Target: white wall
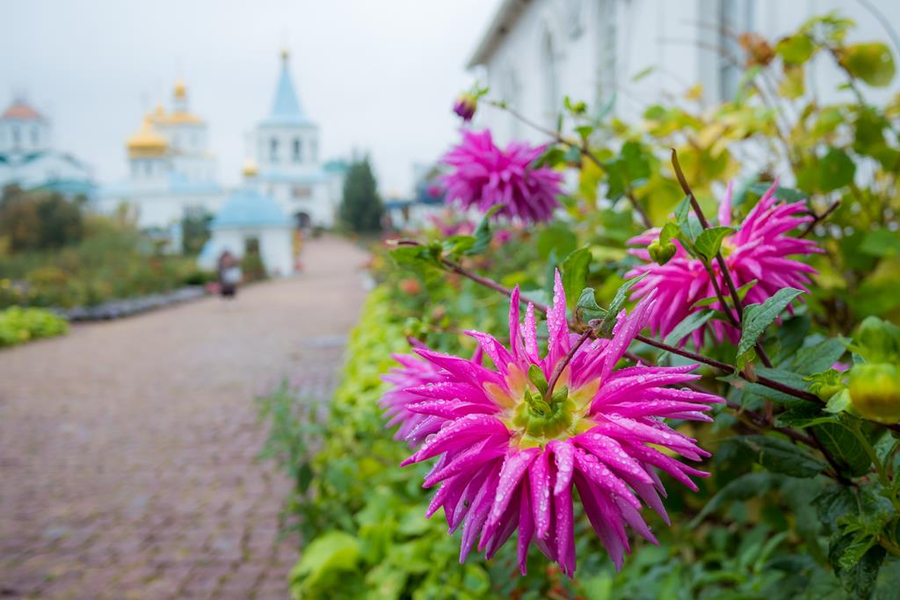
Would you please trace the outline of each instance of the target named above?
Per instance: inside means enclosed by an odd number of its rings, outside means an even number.
[[[647,107],[659,101],[678,101],[693,84],[703,83],[706,101],[718,101],[720,84],[719,31],[720,0],[532,0],[481,68],[474,71],[491,87],[491,97],[505,100],[527,117],[552,128],[556,118],[548,108],[549,97],[556,96],[559,108],[565,95],[588,102],[595,110],[614,89],[616,94],[615,115],[635,123]],[[837,10],[856,21],[858,26],[849,37],[849,41],[874,40],[889,41],[886,31],[873,15],[860,3],[836,0],[737,0],[737,12],[750,15],[749,29],[771,39],[786,35],[812,16]],[[497,109],[487,107],[477,113],[476,125],[490,127],[500,143],[516,137],[544,143],[546,137]],[[835,91],[843,77],[827,56],[818,57],[810,73],[811,89],[822,101],[833,101],[849,93]],[[893,0],[870,0],[896,28],[900,22],[900,2]],[[548,91],[549,74],[545,40],[551,39],[557,83],[557,94]],[[866,89],[867,95],[877,101],[900,91],[900,79],[888,89]],[[651,73],[635,83],[632,78],[647,67],[654,67]]]
[[[224,250],[228,250],[238,258],[243,258],[247,239],[257,238],[259,242],[260,255],[269,276],[287,276],[294,273],[293,249],[293,230],[289,227],[258,227],[256,228],[230,228],[213,230],[210,242],[210,250],[206,253],[208,260],[199,264],[202,268],[213,269],[217,266],[215,262]]]

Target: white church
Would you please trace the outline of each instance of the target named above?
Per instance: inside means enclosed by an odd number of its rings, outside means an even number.
[[[243,183],[233,190],[225,189],[218,177],[216,157],[209,150],[207,122],[190,110],[186,85],[181,80],[175,85],[170,109],[160,104],[144,117],[141,127],[126,142],[129,171],[128,180],[102,189],[98,205],[104,212],[113,212],[124,204],[136,214],[138,227],[157,232],[175,251],[180,247],[181,223],[186,215],[207,213],[213,215],[212,237],[200,257],[204,266],[214,265],[214,256],[227,249],[240,258],[248,248],[258,249],[271,271],[286,274],[292,271],[296,252],[295,231],[301,228],[333,226],[340,201],[346,165],[341,161],[321,162],[318,125],[304,111],[291,76],[288,51],[282,51],[280,72],[271,109],[250,134],[251,151],[243,169]]]
[[[249,135],[250,145],[255,156],[245,166],[246,183],[276,200],[282,208],[295,222],[298,227],[315,226],[329,228],[334,225],[341,198],[345,165],[338,160],[323,164],[320,157],[319,127],[304,110],[291,77],[288,51],[283,51],[281,69],[270,111]]]
[[[97,189],[89,166],[75,155],[54,149],[51,122],[23,98],[17,98],[0,116],[0,189],[9,185],[16,185],[25,190],[44,189],[60,193],[71,198],[82,196],[90,200]]]

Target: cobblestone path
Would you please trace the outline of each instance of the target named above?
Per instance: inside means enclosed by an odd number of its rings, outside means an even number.
[[[255,461],[266,434],[251,398],[272,388],[286,376],[311,391],[331,389],[347,332],[355,321],[364,296],[360,272],[366,255],[343,241],[328,238],[310,243],[303,256],[307,271],[296,279],[262,283],[241,291],[233,304],[210,298],[120,321],[74,326],[70,335],[0,352],[0,598],[148,599],[187,598],[288,598],[286,576],[297,556],[297,541],[278,539],[278,514],[289,483],[272,466]]]

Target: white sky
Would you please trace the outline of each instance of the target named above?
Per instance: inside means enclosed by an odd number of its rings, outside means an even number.
[[[295,1],[157,0],[146,2],[119,0],[31,0],[0,3],[0,20],[4,25],[0,43],[0,102],[4,109],[15,94],[25,94],[30,102],[53,121],[55,147],[72,152],[92,164],[99,182],[120,181],[126,174],[125,138],[138,129],[144,113],[162,99],[169,106],[172,84],[180,75],[187,81],[191,110],[208,120],[211,150],[218,156],[220,180],[229,185],[237,182],[245,153],[245,134],[268,112],[274,94],[282,47],[289,47],[295,84],[305,111],[320,124],[321,157],[348,157],[354,147],[370,152],[383,194],[408,192],[412,182],[412,163],[433,161],[455,139],[458,122],[450,110],[455,95],[472,81],[463,68],[498,4],[498,0],[301,0]]]

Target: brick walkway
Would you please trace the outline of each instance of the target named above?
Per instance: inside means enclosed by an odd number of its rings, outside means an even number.
[[[329,390],[340,359],[343,337],[355,321],[364,296],[359,269],[366,255],[342,241],[326,239],[309,244],[303,258],[308,272],[296,279],[260,284],[241,291],[233,305],[211,298],[125,320],[74,327],[68,336],[0,352],[0,597],[96,599],[164,598],[288,598],[286,576],[297,555],[297,540],[277,541],[279,509],[289,483],[269,465],[254,461],[266,436],[251,399],[287,377],[311,390]]]

